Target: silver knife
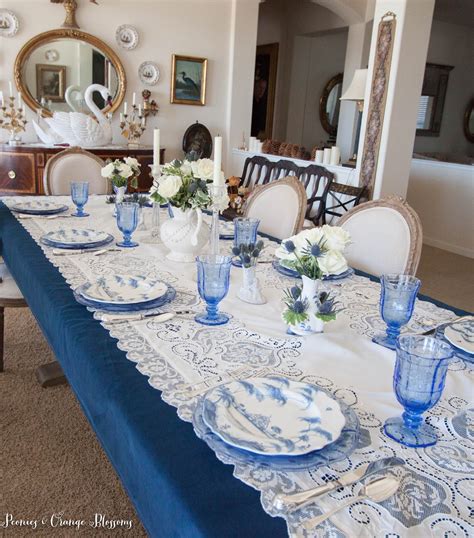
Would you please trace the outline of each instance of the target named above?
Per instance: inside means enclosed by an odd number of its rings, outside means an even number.
[[[350,485],[365,479],[374,474],[398,466],[406,464],[403,459],[396,457],[387,457],[369,464],[367,463],[360,466],[356,469],[343,475],[337,480],[330,481],[324,485],[301,492],[287,495],[279,494],[275,497],[273,503],[276,508],[281,510],[287,505],[292,505],[290,509],[300,508],[309,501],[310,503],[316,498],[336,489]]]
[[[178,315],[188,314],[193,311],[187,310],[182,310],[184,311],[168,312],[149,313],[141,314],[129,314],[125,315],[107,314],[102,314],[101,321],[104,321],[108,323],[121,323],[131,321],[137,321],[149,318],[156,317],[155,321],[162,322],[168,321]]]
[[[106,249],[53,249],[53,256],[63,256],[81,254],[90,253],[96,256],[104,254],[107,252],[118,252],[122,249],[111,248]]]

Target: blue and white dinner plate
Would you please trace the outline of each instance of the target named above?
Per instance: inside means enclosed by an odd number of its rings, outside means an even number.
[[[221,221],[219,224],[220,235],[220,239],[225,240],[233,240],[234,238],[234,224],[233,222]]]
[[[298,272],[281,264],[279,260],[277,259],[272,262],[273,268],[282,275],[295,278],[301,278]],[[347,270],[339,274],[335,275],[336,274],[323,276],[323,280],[330,281],[334,280],[338,280],[350,277],[354,274],[354,268],[348,268]]]
[[[314,385],[275,376],[263,378],[254,378],[226,383],[208,391],[204,398],[203,418],[208,427],[226,443],[239,448],[262,455],[290,455],[295,456],[318,450],[333,442],[340,436],[345,420],[338,402]]]
[[[168,290],[167,284],[162,281],[144,276],[111,275],[102,276],[85,289],[81,289],[81,295],[86,299],[101,303],[128,305],[156,300],[164,296]]]
[[[438,327],[435,332],[435,337],[440,339],[446,342],[451,345],[455,354],[455,357],[465,361],[466,362],[474,364],[474,353],[470,353],[461,348],[454,344],[447,338],[446,331],[447,328],[453,324],[447,323]],[[449,329],[448,334],[449,336]]]
[[[112,235],[102,231],[98,231],[90,229],[61,229],[49,232],[41,237],[40,241],[45,245],[57,248],[72,249],[81,249],[102,247],[114,240]]]
[[[82,294],[87,293],[88,287],[90,287],[92,283],[85,283],[74,290],[74,296],[77,302],[85,306],[100,310],[114,312],[133,312],[158,308],[174,300],[176,296],[176,290],[168,284],[166,293],[162,296],[156,299],[139,303],[124,304],[116,303],[105,303],[88,299]]]
[[[277,471],[293,471],[315,469],[342,460],[350,455],[358,445],[360,426],[358,418],[353,409],[343,402],[338,400],[343,415],[345,420],[345,424],[338,439],[319,450],[313,451],[303,455],[293,456],[269,456],[257,454],[232,446],[223,441],[219,436],[213,433],[203,420],[204,398],[200,398],[196,406],[193,417],[193,423],[196,433],[220,458],[229,463],[260,466],[270,468]]]
[[[454,323],[447,325],[444,330],[444,336],[453,346],[469,354],[474,354],[474,316],[468,316]]]
[[[40,215],[48,215],[57,214],[68,210],[68,206],[60,203],[50,201],[35,200],[31,201],[25,201],[14,204],[11,209],[16,212],[25,214]]]

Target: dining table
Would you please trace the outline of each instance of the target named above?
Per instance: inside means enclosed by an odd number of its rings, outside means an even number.
[[[423,416],[437,430],[438,442],[432,447],[417,449],[400,445],[382,433],[385,419],[403,413],[392,386],[396,352],[373,343],[372,337],[386,329],[379,312],[380,286],[378,278],[358,271],[346,278],[324,283],[337,297],[341,310],[334,321],[325,324],[325,332],[301,337],[289,334],[282,318],[284,290],[294,285],[296,279],[278,273],[271,262],[279,241],[263,235],[265,247],[256,271],[267,303],[259,305],[243,302],[236,296],[242,280],[242,268],[232,266],[229,291],[219,307],[231,317],[227,324],[214,327],[197,324],[193,315],[206,307],[197,291],[196,263],[179,263],[166,259],[167,250],[151,225],[153,208],[142,208],[143,221],[133,236],[139,247],[107,251],[99,256],[92,252],[59,254],[40,240],[46,233],[67,228],[101,230],[121,239],[111,206],[102,195],[89,197],[86,218],[71,218],[72,206],[69,196],[41,197],[69,205],[71,210],[55,218],[19,215],[10,209],[16,203],[29,197],[3,197],[0,202],[0,252],[24,296],[99,441],[119,477],[148,534],[153,537],[356,537],[468,537],[474,535],[473,518],[474,494],[474,363],[456,356],[451,360],[441,401]],[[284,470],[232,455],[229,451],[211,447],[200,438],[194,414],[203,392],[184,390],[192,386],[210,388],[231,379],[235,370],[311,383],[331,394],[356,417],[357,429],[352,445],[341,455],[313,465]],[[144,276],[162,280],[176,289],[176,296],[166,309],[183,313],[165,321],[154,318],[111,320],[100,309],[84,306],[75,299],[74,289],[108,275]],[[401,457],[406,463],[386,471],[401,483],[395,495],[379,504],[357,498],[361,484],[338,488],[301,509],[290,510],[275,503],[276,495],[294,493],[326,483],[367,463],[391,456]],[[420,295],[409,323],[402,330],[403,334],[421,334],[469,313]],[[312,518],[351,499],[355,502],[319,526],[310,527]],[[220,254],[230,253],[232,241],[220,240]],[[166,209],[161,209],[161,219],[169,218]]]

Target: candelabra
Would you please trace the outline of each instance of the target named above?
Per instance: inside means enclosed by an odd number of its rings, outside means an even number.
[[[211,207],[212,211],[211,238],[210,239],[210,253],[213,255],[219,255],[219,240],[220,236],[219,229],[219,213],[223,208],[228,206],[228,201],[227,186],[225,185],[212,185],[209,187],[212,203]]]
[[[132,110],[130,114],[125,113],[121,114],[120,121],[121,134],[128,140],[128,147],[139,147],[139,141],[146,128],[146,120],[141,106],[132,105]]]
[[[19,102],[19,106],[15,106],[15,98],[12,96],[9,97],[10,102],[7,107],[3,99],[2,99],[0,123],[0,128],[9,131],[10,134],[9,145],[17,145],[21,144],[21,137],[18,133],[24,132],[27,123],[24,105],[23,107],[20,100]]]

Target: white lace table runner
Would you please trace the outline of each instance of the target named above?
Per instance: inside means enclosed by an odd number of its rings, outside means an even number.
[[[444,394],[438,405],[426,414],[430,423],[438,429],[440,440],[434,447],[418,450],[406,448],[387,438],[381,430],[385,419],[402,413],[391,388],[395,353],[371,342],[370,337],[386,328],[379,315],[380,285],[360,276],[330,283],[344,309],[336,321],[327,324],[325,333],[303,338],[287,336],[281,317],[283,289],[292,285],[295,280],[280,275],[268,264],[259,264],[258,273],[268,303],[264,305],[249,305],[235,298],[241,279],[241,270],[232,267],[230,291],[219,307],[233,317],[228,324],[220,327],[208,327],[197,324],[191,315],[178,316],[163,324],[152,319],[118,324],[102,323],[153,387],[160,390],[165,401],[176,407],[180,419],[191,422],[196,400],[187,398],[179,389],[182,385],[207,380],[210,387],[225,378],[226,372],[240,366],[267,367],[269,372],[312,382],[331,391],[355,410],[361,423],[361,434],[358,447],[350,457],[326,467],[298,472],[276,472],[251,465],[235,465],[234,476],[261,492],[261,502],[268,514],[285,516],[290,536],[344,537],[365,536],[389,537],[468,536],[473,534],[474,480],[472,391],[474,372],[473,366],[457,360],[450,365]],[[46,256],[58,269],[72,288],[101,275],[113,274],[146,275],[160,278],[177,288],[177,297],[171,308],[179,310],[186,306],[196,312],[205,308],[197,293],[195,265],[170,262],[165,259],[166,249],[162,244],[153,243],[149,229],[133,234],[140,247],[95,257],[91,254],[54,256],[51,248],[41,245]],[[408,465],[390,471],[402,481],[396,496],[380,504],[358,502],[320,526],[306,531],[303,522],[358,494],[360,487],[356,485],[330,494],[316,504],[290,514],[281,513],[272,506],[272,499],[280,492],[289,493],[313,487],[367,462],[394,455],[404,458]],[[86,205],[91,217],[48,220],[43,218],[19,220],[38,244],[43,233],[65,227],[88,228],[107,231],[120,238],[110,206],[106,205],[103,197],[93,196]],[[405,332],[420,332],[455,318],[454,314],[431,303],[417,300],[414,315]],[[266,240],[266,260],[271,258],[276,243]],[[221,240],[221,251],[230,249],[232,242]],[[10,207],[19,198],[3,198]],[[145,209],[146,221],[151,221],[151,209]],[[57,197],[60,201],[71,202],[68,197]],[[100,320],[101,312],[95,312],[96,319]],[[227,463],[227,458],[217,455]]]

